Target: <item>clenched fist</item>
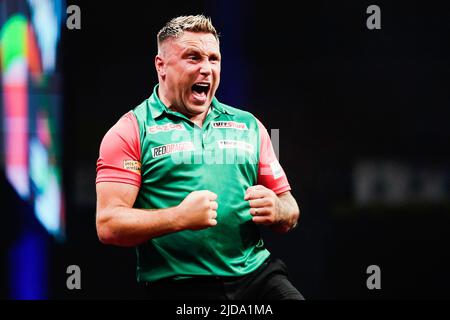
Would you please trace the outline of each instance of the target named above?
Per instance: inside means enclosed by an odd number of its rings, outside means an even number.
[[[253,216],[252,219],[256,224],[271,225],[279,223],[281,219],[281,214],[280,201],[275,193],[271,190],[261,185],[256,185],[248,188],[246,191],[244,199],[249,201],[250,208],[250,214]]]
[[[217,195],[211,191],[205,190],[200,191],[193,191],[178,205],[180,222],[183,229],[199,230],[217,225],[217,219],[216,221],[218,204],[215,200],[217,199]]]

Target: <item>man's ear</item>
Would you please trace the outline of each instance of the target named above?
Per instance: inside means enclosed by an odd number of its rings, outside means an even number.
[[[165,76],[164,60],[163,57],[158,54],[155,58],[155,67],[157,72],[161,77]]]

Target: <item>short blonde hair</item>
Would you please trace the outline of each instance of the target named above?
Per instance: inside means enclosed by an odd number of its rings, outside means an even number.
[[[211,21],[210,17],[206,17],[203,15],[190,15],[188,16],[180,16],[172,19],[157,33],[158,51],[159,51],[162,43],[167,39],[172,38],[177,38],[182,35],[184,31],[212,33],[219,43],[219,35],[216,30]]]

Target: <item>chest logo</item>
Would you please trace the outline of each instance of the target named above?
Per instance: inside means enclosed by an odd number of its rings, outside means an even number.
[[[169,123],[167,124],[161,125],[147,126],[147,132],[150,134],[154,134],[160,132],[166,132],[176,130],[180,131],[184,131],[186,130],[184,126],[185,125],[179,124]]]
[[[194,146],[192,142],[182,142],[180,143],[175,143],[163,145],[157,147],[151,148],[151,150],[153,158],[157,158],[166,155],[178,152],[187,151],[192,151],[194,150]]]
[[[246,124],[244,123],[232,121],[214,121],[216,122],[212,122],[212,124],[213,128],[220,129],[229,129],[248,130],[248,128]]]
[[[253,145],[242,141],[234,140],[219,140],[218,142],[220,150],[221,149],[239,149],[247,151],[252,153],[254,152],[254,148]]]

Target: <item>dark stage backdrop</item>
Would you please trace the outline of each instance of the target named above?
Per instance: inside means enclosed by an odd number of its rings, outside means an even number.
[[[63,180],[66,202],[66,238],[61,243],[48,236],[48,290],[44,298],[61,299],[145,298],[144,291],[135,282],[135,255],[133,249],[105,246],[98,241],[95,228],[95,169],[99,146],[104,134],[121,116],[148,97],[157,81],[154,65],[156,50],[156,34],[166,21],[177,15],[202,13],[211,17],[221,35],[222,79],[217,95],[220,101],[253,112],[270,129],[279,129],[279,157],[301,209],[300,225],[293,233],[281,235],[262,229],[267,247],[286,262],[293,282],[307,299],[416,299],[449,298],[450,236],[448,230],[450,219],[449,113],[450,93],[450,21],[447,7],[437,3],[413,1],[314,1],[292,4],[286,1],[223,1],[165,1],[155,2],[67,1],[66,5],[77,4],[81,10],[81,30],[61,29],[61,76],[63,80]],[[1,209],[10,215],[8,225],[17,226],[26,218],[13,216],[19,201],[3,179]],[[365,22],[371,14],[365,13],[370,4],[377,4],[381,10],[381,29],[369,31]],[[81,270],[81,290],[67,290],[68,265],[78,265]],[[369,290],[367,267],[377,265],[381,273],[381,289]],[[14,229],[6,226],[8,241],[14,238]],[[2,268],[4,282],[8,283],[8,269]],[[9,294],[6,288],[2,293],[7,299]]]

